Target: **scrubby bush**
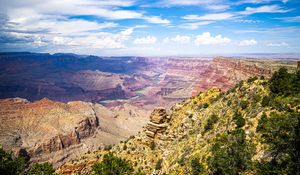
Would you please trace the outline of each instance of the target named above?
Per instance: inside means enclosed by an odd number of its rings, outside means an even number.
[[[228,99],[227,106],[231,106],[232,102],[233,101],[229,100]]]
[[[109,154],[105,154],[102,161],[94,164],[92,167],[92,171],[93,170],[95,175],[129,175],[133,174],[134,171],[130,163],[126,160],[113,155],[113,153],[107,153]]]
[[[240,102],[240,106],[242,110],[246,109],[248,105],[247,101],[241,100]]]
[[[125,143],[123,146],[123,150],[127,150],[127,145]]]
[[[205,131],[211,130],[212,129],[214,124],[218,121],[218,116],[216,114],[212,114],[208,119],[206,124],[204,128]]]
[[[270,89],[272,93],[285,96],[298,94],[299,96],[300,88],[300,70],[299,70],[295,73],[288,73],[287,69],[285,68],[281,68],[276,72],[275,72],[270,80]]]
[[[55,170],[51,164],[49,163],[37,164],[33,164],[31,168],[28,169],[27,167],[29,166],[24,157],[16,157],[11,154],[12,153],[5,152],[0,146],[0,174],[3,175],[23,175],[21,174],[30,175],[54,175]]]
[[[191,161],[191,166],[192,170],[191,174],[194,175],[199,175],[203,173],[204,171],[204,166],[200,163],[199,158],[193,158]]]
[[[154,150],[156,146],[154,141],[151,141],[150,145],[150,149],[153,150]]]
[[[53,164],[48,163],[44,163],[42,164],[35,164],[32,166],[27,174],[30,175],[53,175],[55,174],[55,170],[52,165]]]
[[[236,112],[233,118],[235,121],[235,125],[236,123],[237,128],[240,128],[244,126],[245,124],[245,120],[242,115],[241,113],[237,112]]]
[[[143,173],[141,169],[137,169],[139,170],[133,175],[145,175],[145,173]]]
[[[213,155],[209,158],[208,163],[209,169],[212,174],[241,174],[252,167],[252,163],[251,159],[254,153],[254,147],[251,143],[247,142],[244,130],[240,129],[235,129],[232,133],[228,134],[223,134],[217,138],[211,149]]]
[[[16,175],[20,174],[24,172],[26,166],[26,162],[24,158],[22,157],[15,157],[10,153],[5,152],[0,145],[0,174],[3,175]]]
[[[255,94],[253,97],[253,98],[255,102],[259,102],[261,100],[261,96],[259,94]]]
[[[156,164],[155,166],[155,170],[159,170],[163,167],[162,166],[163,159],[159,159]]]
[[[269,105],[271,98],[270,96],[264,96],[261,103],[262,107],[264,107],[269,106]]]
[[[247,80],[247,83],[251,83],[258,79],[259,78],[255,76],[250,78]]]
[[[261,133],[262,142],[268,145],[271,161],[263,161],[257,164],[257,170],[258,174],[299,174],[300,172],[300,135],[300,112],[286,112],[282,114],[272,112],[268,118],[264,113],[261,118],[257,127],[257,132]]]

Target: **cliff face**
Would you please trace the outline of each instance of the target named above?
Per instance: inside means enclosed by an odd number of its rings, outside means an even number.
[[[257,76],[263,76],[270,77],[272,72],[271,71],[270,69],[264,68],[260,66],[255,64],[248,61],[248,62],[244,60],[226,59],[219,57],[214,59],[214,64],[217,66],[226,68],[231,69],[245,73]]]
[[[93,151],[110,144],[115,144],[131,135],[136,134],[145,123],[145,119],[142,114],[147,114],[147,111],[127,105],[117,109],[112,108],[110,109],[98,104],[87,103],[79,101],[66,103],[55,102],[47,99],[43,99],[32,103],[24,99],[18,98],[0,100],[0,144],[7,150],[13,150],[18,155],[24,155],[29,158],[31,162],[42,162],[47,161],[53,163],[55,167],[60,165],[72,158],[89,151]]]
[[[150,116],[150,120],[144,128],[144,131],[126,141],[114,146],[111,151],[116,153],[117,156],[124,158],[130,161],[135,169],[141,168],[147,174],[189,174],[192,172],[190,161],[196,158],[203,164],[203,170],[207,169],[212,152],[213,146],[220,137],[227,133],[234,133],[238,126],[236,116],[239,115],[243,118],[244,123],[240,127],[244,131],[246,142],[254,145],[254,153],[250,160],[260,160],[271,154],[266,151],[267,146],[261,142],[260,135],[256,130],[259,121],[263,114],[270,115],[271,112],[282,113],[282,111],[269,107],[262,106],[262,99],[269,94],[269,90],[267,81],[259,79],[250,81],[241,83],[233,89],[225,94],[218,88],[213,88],[207,91],[185,101],[176,104],[168,111],[162,108],[155,109]],[[91,165],[97,161],[101,161],[101,157],[108,151],[100,150],[93,153],[87,154],[82,157],[67,163],[57,171],[63,174],[70,174],[74,173],[87,174],[91,173]],[[161,169],[155,169],[157,162],[161,162]],[[247,174],[254,174],[250,170]],[[299,105],[295,108],[299,111]]]
[[[34,159],[58,151],[68,148],[73,145],[78,144],[84,139],[93,135],[95,131],[99,126],[99,119],[93,110],[91,104],[79,102],[72,102],[67,104],[54,102],[47,99],[31,103],[24,99],[15,98],[13,99],[0,100],[0,113],[1,115],[0,120],[1,136],[0,134],[1,144],[7,149],[21,149],[26,150],[28,156]]]

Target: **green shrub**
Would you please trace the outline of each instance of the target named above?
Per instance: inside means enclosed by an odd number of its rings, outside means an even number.
[[[268,118],[264,113],[259,122],[257,128],[257,132],[261,133],[262,142],[268,145],[271,161],[263,161],[257,165],[258,174],[299,174],[300,170],[300,158],[299,160],[300,152],[300,112],[287,112],[279,114],[274,112],[272,112]]]
[[[233,118],[235,121],[235,125],[236,123],[237,128],[242,128],[245,124],[245,120],[242,115],[241,113],[237,112],[236,112]]]
[[[180,166],[184,166],[185,162],[185,160],[183,156],[181,156],[177,161],[177,162]]]
[[[232,102],[233,101],[229,100],[228,99],[227,106],[231,106]]]
[[[203,108],[208,108],[209,104],[208,103],[204,103],[203,106]]]
[[[255,94],[253,97],[253,98],[255,102],[259,102],[261,100],[261,96],[259,94]]]
[[[289,73],[288,72],[286,68],[281,68],[276,72],[275,72],[270,80],[270,91],[275,94],[280,95],[286,96],[291,95],[295,95],[300,93],[300,70],[293,74]]]
[[[163,159],[159,159],[156,164],[155,166],[155,170],[159,170],[163,167],[162,166]]]
[[[124,159],[117,157],[111,153],[107,153],[109,154],[105,154],[102,161],[94,164],[92,167],[92,171],[93,170],[95,175],[129,175],[133,174],[134,171],[132,167],[128,161]]]
[[[208,119],[206,124],[204,128],[205,131],[211,130],[212,129],[214,124],[218,121],[218,116],[216,114],[212,114]]]
[[[249,104],[245,101],[244,100],[240,101],[240,106],[242,110],[246,109],[248,105]]]
[[[264,96],[261,103],[262,107],[270,106],[269,105],[271,99],[270,96]]]
[[[208,160],[208,166],[211,173],[209,174],[216,174],[220,175],[227,174],[241,174],[247,170],[252,168],[252,163],[251,159],[254,153],[254,147],[251,143],[247,142],[244,130],[240,129],[235,129],[232,133],[228,134],[223,134],[217,138],[211,149],[212,155]]]
[[[20,156],[21,157],[16,157],[11,154],[4,151],[0,145],[0,174],[3,175],[24,175],[22,174],[29,175],[54,175],[55,170],[50,163],[36,164],[32,164],[34,165],[30,168],[26,170],[26,167],[30,166],[27,163],[25,158]]]
[[[154,150],[156,146],[154,141],[153,140],[150,144],[150,149],[153,150]]]
[[[26,162],[24,158],[22,157],[15,157],[10,153],[5,152],[0,145],[0,174],[3,175],[15,175],[22,174],[24,171],[26,166]]]
[[[55,174],[55,170],[52,165],[53,164],[48,163],[44,163],[42,164],[35,164],[32,166],[27,174],[30,175],[53,175]]]
[[[123,150],[127,150],[127,145],[125,143],[123,146]]]
[[[145,175],[145,173],[143,173],[141,169],[137,169],[139,170],[133,175]]]
[[[195,175],[199,175],[203,173],[204,171],[204,166],[199,162],[199,158],[195,158],[191,160],[191,163],[192,173],[190,174]]]
[[[252,77],[247,80],[247,83],[251,83],[258,79],[258,77],[254,76],[256,77]]]

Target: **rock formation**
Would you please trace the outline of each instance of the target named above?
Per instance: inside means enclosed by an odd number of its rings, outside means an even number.
[[[148,137],[152,139],[159,138],[157,139],[162,139],[162,136],[167,128],[167,123],[170,119],[170,118],[167,113],[165,109],[163,108],[158,108],[154,109],[150,116],[150,120],[147,124],[145,128],[146,128],[146,130],[145,132]]]
[[[122,109],[107,108],[101,105],[77,101],[66,103],[55,102],[48,99],[43,99],[32,103],[25,99],[17,98],[0,100],[0,144],[7,150],[12,150],[17,155],[22,155],[28,158],[32,162],[42,162],[47,161],[52,163],[56,166],[58,166],[79,154],[96,150],[107,145],[117,143],[138,132],[146,122],[142,114],[147,114],[147,111],[129,105],[125,105]],[[119,117],[114,118],[115,114]]]

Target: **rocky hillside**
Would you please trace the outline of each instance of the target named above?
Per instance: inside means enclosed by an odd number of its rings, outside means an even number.
[[[300,103],[300,72],[291,75],[284,69],[280,69],[269,81],[262,78],[251,78],[246,81],[242,81],[226,93],[217,88],[213,88],[192,98],[176,104],[168,112],[163,108],[156,108],[150,116],[150,120],[142,132],[131,138],[114,146],[109,150],[101,150],[85,155],[63,165],[57,172],[63,174],[90,174],[92,170],[91,166],[96,162],[100,162],[107,152],[113,152],[117,156],[128,160],[136,170],[140,169],[146,174],[241,174],[264,174],[272,172],[276,174],[299,174],[299,153]]]
[[[144,115],[148,112],[128,104],[120,106],[117,108],[107,108],[99,104],[94,104],[85,102],[77,101],[65,103],[55,102],[48,99],[44,99],[30,103],[28,100],[19,98],[12,98],[0,100],[0,144],[6,150],[13,150],[18,155],[22,155],[30,158],[30,162],[43,162],[47,161],[51,163],[55,166],[58,166],[72,158],[83,154],[89,151],[93,151],[105,146],[117,143],[127,138],[131,135],[136,134],[145,123]]]

